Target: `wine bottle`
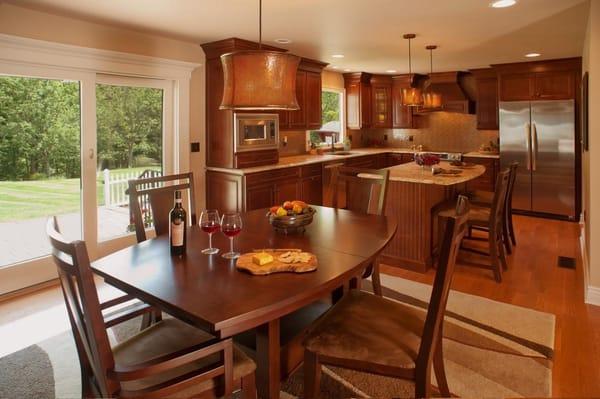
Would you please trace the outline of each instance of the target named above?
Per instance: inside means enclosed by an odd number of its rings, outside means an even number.
[[[186,251],[186,224],[187,216],[182,204],[182,200],[181,191],[177,190],[175,193],[175,204],[169,215],[170,225],[169,231],[170,243],[170,251],[171,255],[183,256]]]

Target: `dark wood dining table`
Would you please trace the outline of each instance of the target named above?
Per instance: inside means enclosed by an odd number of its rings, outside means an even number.
[[[316,254],[318,261],[317,271],[301,274],[281,273],[264,276],[255,276],[236,270],[235,261],[224,259],[219,255],[204,255],[200,251],[208,246],[208,235],[197,226],[189,227],[187,233],[187,254],[182,257],[170,256],[168,237],[160,236],[124,249],[93,262],[92,269],[108,283],[156,307],[171,315],[223,338],[230,337],[254,329],[256,334],[257,387],[260,398],[279,398],[281,376],[281,363],[280,323],[281,319],[348,285],[350,281],[359,277],[392,238],[397,228],[397,222],[384,216],[367,215],[344,210],[315,206],[316,212],[313,221],[302,234],[286,235],[275,232],[268,222],[265,209],[242,213],[243,230],[235,239],[235,249],[243,253],[262,248],[297,248]],[[229,248],[228,239],[221,234],[214,234],[212,243],[223,251]]]

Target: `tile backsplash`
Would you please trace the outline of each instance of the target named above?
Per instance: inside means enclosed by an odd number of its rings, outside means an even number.
[[[418,129],[374,129],[348,130],[347,134],[352,135],[352,148],[358,148],[367,146],[375,142],[387,147],[404,147],[408,148],[414,145],[422,145],[424,150],[435,151],[462,152],[477,151],[482,144],[486,145],[491,141],[497,141],[500,133],[496,130],[476,130],[476,116],[472,115],[444,112],[436,112],[424,115],[415,116],[418,125]],[[306,142],[308,137],[306,131],[280,131],[280,157],[302,154],[306,153]],[[287,145],[283,144],[284,137],[287,137]],[[383,140],[386,135],[388,140]]]
[[[363,143],[377,142],[389,147],[410,147],[414,145],[422,145],[424,150],[435,151],[462,152],[477,151],[482,144],[487,144],[491,141],[497,141],[499,136],[498,130],[476,130],[476,115],[441,112],[436,112],[424,115],[416,116],[418,129],[366,129],[362,130]],[[383,140],[386,135],[388,140]]]

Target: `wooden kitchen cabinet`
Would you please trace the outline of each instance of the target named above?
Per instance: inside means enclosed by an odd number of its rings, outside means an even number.
[[[491,68],[477,69],[471,71],[474,76],[476,84],[476,91],[477,95],[476,104],[477,129],[482,130],[495,130],[499,129],[499,110],[498,87],[498,80],[495,70]]]
[[[574,58],[546,61],[493,65],[498,75],[499,101],[520,101],[575,99],[577,96],[577,86],[581,69],[581,58]]]
[[[371,79],[372,107],[372,126],[376,128],[392,128],[392,78],[389,76],[374,75]]]
[[[370,127],[372,119],[372,103],[370,82],[371,78],[370,74],[359,72],[361,73],[348,73],[343,75],[344,77],[346,93],[346,124],[349,129],[358,129]]]
[[[411,153],[387,153],[387,167],[389,167],[403,164],[413,162],[414,160],[414,155]]]
[[[463,157],[463,161],[483,165],[485,168],[485,173],[479,177],[467,183],[467,191],[477,190],[488,191],[493,192],[495,189],[495,185],[497,174],[499,170],[499,159],[495,158],[477,157]]]
[[[279,124],[280,130],[313,130],[321,128],[322,114],[321,104],[322,86],[322,69],[328,64],[318,61],[302,58],[296,77],[296,96],[300,109],[293,111],[277,111],[279,118]]]
[[[395,128],[408,128],[406,129],[416,128],[415,124],[416,120],[413,116],[413,109],[414,108],[402,105],[402,89],[410,88],[412,79],[410,75],[402,75],[394,76],[392,80],[392,89],[391,93],[392,99],[392,127]]]
[[[270,183],[271,184],[260,185],[248,187],[246,191],[246,210],[250,210],[270,207],[275,204],[275,190],[274,185]]]
[[[299,198],[306,203],[314,205],[321,205],[323,201],[323,194],[322,165],[320,164],[309,165],[301,168],[301,193]]]

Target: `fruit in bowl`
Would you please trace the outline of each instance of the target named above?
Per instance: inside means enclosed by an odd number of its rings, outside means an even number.
[[[304,227],[312,222],[315,209],[303,201],[297,200],[292,201],[286,201],[281,206],[277,205],[270,208],[267,216],[271,225],[277,230],[286,234],[304,231]]]

